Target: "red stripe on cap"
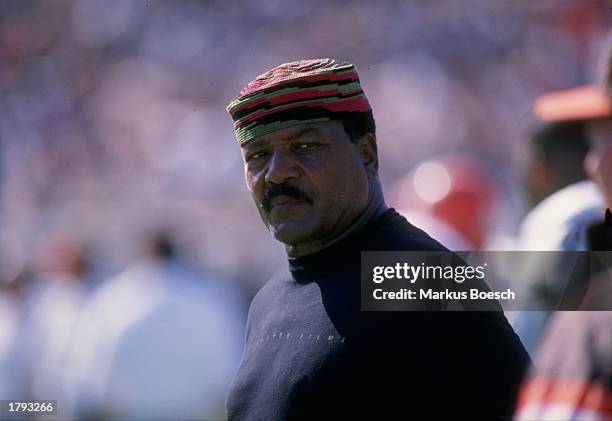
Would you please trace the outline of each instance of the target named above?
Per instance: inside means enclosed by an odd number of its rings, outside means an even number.
[[[257,79],[247,86],[240,92],[240,96],[246,96],[258,91],[282,85],[284,82],[297,81],[311,82],[330,81],[330,82],[349,79],[352,81],[358,80],[358,75],[356,71],[344,74],[330,73],[325,73],[310,75],[291,74],[290,76],[286,77],[281,76],[274,78],[262,80]]]
[[[339,93],[337,89],[332,89],[323,91],[314,89],[308,90],[301,90],[269,99],[264,97],[246,105],[236,109],[231,112],[232,117],[236,113],[243,110],[254,108],[263,103],[269,103],[270,106],[275,106],[283,104],[307,99],[324,97]],[[340,97],[344,97],[354,95],[362,91],[361,86],[355,89],[341,94]]]
[[[235,127],[250,123],[258,119],[269,115],[278,113],[295,108],[304,107],[312,108],[319,107],[332,112],[365,112],[371,109],[369,102],[365,97],[360,96],[355,98],[346,100],[340,100],[330,103],[331,102],[316,101],[299,104],[292,104],[277,110],[269,111],[263,110],[250,115],[246,119],[241,119],[235,122]]]

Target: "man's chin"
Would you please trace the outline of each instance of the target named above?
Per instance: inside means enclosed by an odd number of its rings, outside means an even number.
[[[291,221],[293,222],[287,222],[275,224],[270,226],[270,230],[276,240],[287,245],[294,245],[304,241],[312,231],[302,223]]]

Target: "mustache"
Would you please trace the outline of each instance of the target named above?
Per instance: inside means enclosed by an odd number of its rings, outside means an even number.
[[[312,199],[302,190],[294,186],[280,184],[282,185],[272,185],[265,190],[263,198],[261,203],[262,207],[266,212],[270,212],[271,208],[271,203],[274,198],[280,196],[287,196],[299,200],[303,200],[311,204],[313,203]]]

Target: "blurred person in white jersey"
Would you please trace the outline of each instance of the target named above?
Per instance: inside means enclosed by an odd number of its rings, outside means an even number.
[[[553,315],[535,358],[535,367],[521,389],[516,418],[520,420],[554,419],[559,420],[612,420],[612,310],[612,269],[610,254],[594,254],[595,258],[605,256],[600,272],[591,278],[581,306],[585,311],[558,312]],[[594,180],[604,197],[606,207],[605,220],[588,228],[588,249],[594,251],[612,251],[612,165],[612,35],[608,40],[607,70],[604,87],[597,103],[607,111],[607,117],[593,121],[588,125],[593,137],[592,145],[585,160],[585,167],[590,178]],[[583,104],[575,109],[584,111],[587,107]]]
[[[532,156],[525,176],[525,186],[533,207],[523,220],[518,233],[517,246],[520,251],[585,251],[590,249],[587,236],[589,226],[603,221],[605,206],[603,196],[594,182],[588,178],[583,164],[593,138],[590,127],[610,117],[610,108],[604,94],[596,86],[584,86],[566,90],[546,93],[535,100],[532,112],[538,121],[536,127],[528,137]],[[529,280],[530,295],[533,300],[558,303],[567,286],[564,280],[552,283],[546,280],[540,270],[545,267],[555,267],[562,273],[567,271],[571,260],[560,254],[538,254],[539,264],[526,264],[527,272],[522,279]],[[529,311],[512,314],[511,321],[528,351],[534,353],[551,313],[544,311]],[[544,262],[544,256],[554,260]]]
[[[209,277],[194,272],[178,258],[175,246],[167,234],[160,232],[150,241],[147,253],[114,278],[104,283],[88,302],[76,338],[72,366],[67,376],[74,415],[80,417],[134,419],[215,419],[223,416],[223,404],[226,390],[239,361],[242,342],[242,322],[239,303],[228,287]]]

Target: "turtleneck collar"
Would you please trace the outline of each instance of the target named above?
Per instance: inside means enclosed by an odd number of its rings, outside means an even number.
[[[289,269],[296,280],[300,279],[301,275],[318,272],[324,272],[332,270],[342,264],[354,258],[356,253],[362,252],[362,246],[371,233],[394,217],[397,213],[394,208],[389,208],[381,214],[371,220],[360,230],[353,233],[324,249],[312,254],[300,257],[288,257]]]

